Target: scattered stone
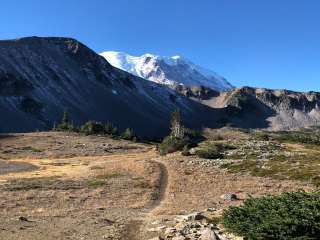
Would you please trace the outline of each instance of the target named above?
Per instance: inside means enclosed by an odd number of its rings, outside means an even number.
[[[216,234],[211,229],[207,228],[201,231],[201,240],[217,240]]]
[[[30,221],[25,217],[21,216],[17,219],[19,219],[19,221],[28,222]]]
[[[212,212],[216,211],[216,208],[208,208],[207,210],[208,212]]]
[[[227,201],[234,201],[239,200],[238,196],[234,193],[226,193],[228,194],[223,194],[221,197],[221,199],[223,199]]]
[[[239,238],[229,234],[225,232],[221,226],[216,224],[217,223],[210,222],[210,218],[206,218],[205,213],[199,212],[195,212],[190,214],[184,215],[180,215],[173,219],[170,223],[174,223],[169,225],[156,228],[154,229],[158,229],[159,238],[148,239],[151,240],[210,240],[243,240],[243,238]],[[218,211],[214,208],[208,208],[207,214],[211,211],[213,212]]]
[[[193,213],[192,213],[186,216],[187,220],[190,221],[197,221],[205,219],[205,216],[200,212],[195,212]]]

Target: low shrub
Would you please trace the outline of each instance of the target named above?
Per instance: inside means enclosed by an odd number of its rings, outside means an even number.
[[[320,145],[320,134],[317,132],[295,131],[282,131],[284,132],[279,132],[274,134],[276,139],[277,140],[285,142],[301,143],[306,144],[311,144]]]
[[[117,127],[115,127],[112,123],[108,122],[109,123],[105,124],[104,129],[105,127],[105,134],[111,135],[112,136],[116,136],[118,135],[118,131]]]
[[[214,159],[223,158],[223,152],[225,152],[227,150],[235,149],[235,147],[227,144],[219,143],[211,143],[204,146],[203,146],[196,150],[195,153],[198,157],[208,159]]]
[[[190,156],[191,155],[190,150],[190,146],[189,145],[185,145],[182,150],[182,152],[181,152],[183,156]]]
[[[208,148],[201,148],[196,150],[195,153],[198,157],[206,159],[215,159],[222,158],[223,156],[221,152],[216,148],[210,148],[206,147]]]
[[[183,150],[183,149],[186,145],[190,144],[190,141],[186,138],[181,138],[183,139],[172,137],[173,136],[169,136],[165,138],[164,139],[160,145],[158,146],[158,150],[161,155],[163,155],[174,152]]]
[[[291,239],[302,240],[312,240],[319,239],[320,233],[320,192],[310,193],[302,192],[302,191],[300,192],[284,193],[280,195],[276,196],[269,195],[261,198],[251,198],[245,201],[243,205],[238,207],[231,207],[223,212],[222,222],[226,229],[249,240],[265,239],[284,240]]]
[[[270,140],[270,135],[266,132],[255,132],[254,135],[254,137],[258,140],[266,141]]]
[[[53,128],[53,131],[68,132],[78,132],[78,128],[74,126],[74,125],[70,123],[66,124],[64,123],[62,123]]]
[[[69,114],[66,110],[63,114],[63,116],[60,124],[59,124],[52,129],[55,131],[60,131],[73,132],[77,132],[78,130],[71,121],[69,115]]]
[[[129,128],[128,128],[122,133],[121,138],[127,140],[137,141],[137,137],[135,135],[133,130]]]
[[[105,134],[105,130],[104,125],[98,122],[92,121],[88,121],[82,126],[80,131],[83,133],[85,133],[87,135],[104,134]]]

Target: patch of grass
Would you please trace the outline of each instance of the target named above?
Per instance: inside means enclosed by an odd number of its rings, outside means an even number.
[[[219,167],[227,169],[231,173],[249,172],[251,176],[266,177],[271,177],[275,179],[284,179],[304,181],[310,182],[317,186],[320,186],[320,179],[319,175],[320,167],[320,158],[319,154],[308,154],[306,155],[294,155],[290,156],[280,155],[270,157],[270,159],[263,161],[258,160],[255,158],[246,159],[238,162],[232,162],[223,164]]]
[[[221,152],[216,148],[210,148],[206,147],[208,148],[201,148],[197,150],[196,151],[195,153],[198,157],[206,159],[215,159],[222,158],[223,156]]]
[[[223,143],[218,142],[208,142],[210,143],[205,143],[196,150],[195,153],[198,157],[208,159],[215,159],[222,158],[224,157],[223,153],[228,150],[235,149],[235,147],[231,145]]]
[[[123,176],[121,173],[101,173],[103,174],[98,174],[92,179],[88,180],[87,185],[92,188],[97,188],[105,186],[110,179],[117,178]]]
[[[99,174],[94,177],[97,179],[106,180],[114,178],[117,178],[123,176],[123,174],[119,173],[102,173],[104,174]]]
[[[35,148],[31,146],[28,146],[20,148],[20,150],[29,151],[35,152],[40,153],[38,152],[43,152],[43,150]]]
[[[177,138],[170,136],[168,136],[163,140],[161,144],[158,145],[158,150],[160,154],[161,155],[165,155],[169,153],[173,153],[174,152],[183,150],[185,146],[190,145],[191,143],[191,141],[189,139],[185,138]]]
[[[9,149],[5,149],[7,150],[3,150],[2,153],[5,154],[13,153],[13,150]]]
[[[270,140],[270,134],[267,132],[260,131],[258,132],[253,133],[254,138],[258,140],[261,140],[266,141]]]
[[[91,166],[90,169],[91,170],[99,170],[104,169],[104,167],[96,165],[95,166]]]
[[[245,237],[245,239],[277,239],[281,240],[294,239],[314,240],[319,239],[320,233],[320,192],[314,193],[297,192],[295,193],[284,193],[278,196],[273,196],[269,195],[258,199],[252,198],[245,201],[242,207],[231,207],[224,211],[222,219],[223,224],[229,231],[241,236]]]
[[[12,181],[4,186],[5,190],[10,191],[26,191],[38,189],[41,190],[62,190],[79,189],[83,187],[83,183],[79,181],[67,180],[62,180],[58,178],[60,177],[54,176],[53,177],[49,177],[29,178],[25,178],[12,180]]]
[[[106,181],[102,179],[93,179],[89,181],[88,182],[88,187],[94,188],[98,188],[106,185]]]
[[[138,182],[134,182],[133,187],[134,185],[134,188],[148,189],[152,188],[152,185],[147,181],[136,181]]]
[[[276,140],[281,142],[294,143],[308,144],[315,145],[320,145],[320,134],[319,130],[316,130],[312,131],[309,129],[299,129],[301,130],[293,131],[279,131],[275,132],[269,131],[257,131],[253,133],[253,137],[256,139],[260,140],[264,140],[266,141],[271,139]]]
[[[41,163],[41,165],[45,165],[56,166],[63,166],[70,165],[70,163],[62,162],[53,162],[51,163]]]

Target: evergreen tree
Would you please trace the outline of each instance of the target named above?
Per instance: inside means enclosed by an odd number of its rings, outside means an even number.
[[[122,135],[122,138],[126,140],[133,140],[135,137],[135,135],[132,129],[128,128],[126,129],[125,130]]]
[[[70,124],[70,120],[69,113],[65,110],[63,114],[63,116],[61,124],[65,126],[68,126]]]
[[[59,131],[77,131],[77,129],[70,120],[69,113],[66,111],[64,111],[62,119],[60,125],[59,123],[57,127],[54,127],[54,130]]]

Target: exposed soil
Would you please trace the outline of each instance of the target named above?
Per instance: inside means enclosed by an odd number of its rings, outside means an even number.
[[[0,149],[2,161],[0,180],[0,239],[6,240],[77,239],[118,239],[145,240],[159,235],[153,228],[154,221],[163,226],[177,215],[214,207],[219,210],[231,205],[237,205],[250,196],[258,196],[268,193],[275,193],[300,189],[312,190],[312,186],[302,182],[255,177],[242,174],[233,174],[214,165],[204,165],[201,159],[194,157],[185,157],[178,153],[161,157],[157,155],[154,146],[101,137],[83,136],[75,134],[55,133],[34,133],[0,138]],[[236,193],[241,200],[235,201],[226,201],[220,196],[227,193]]]

